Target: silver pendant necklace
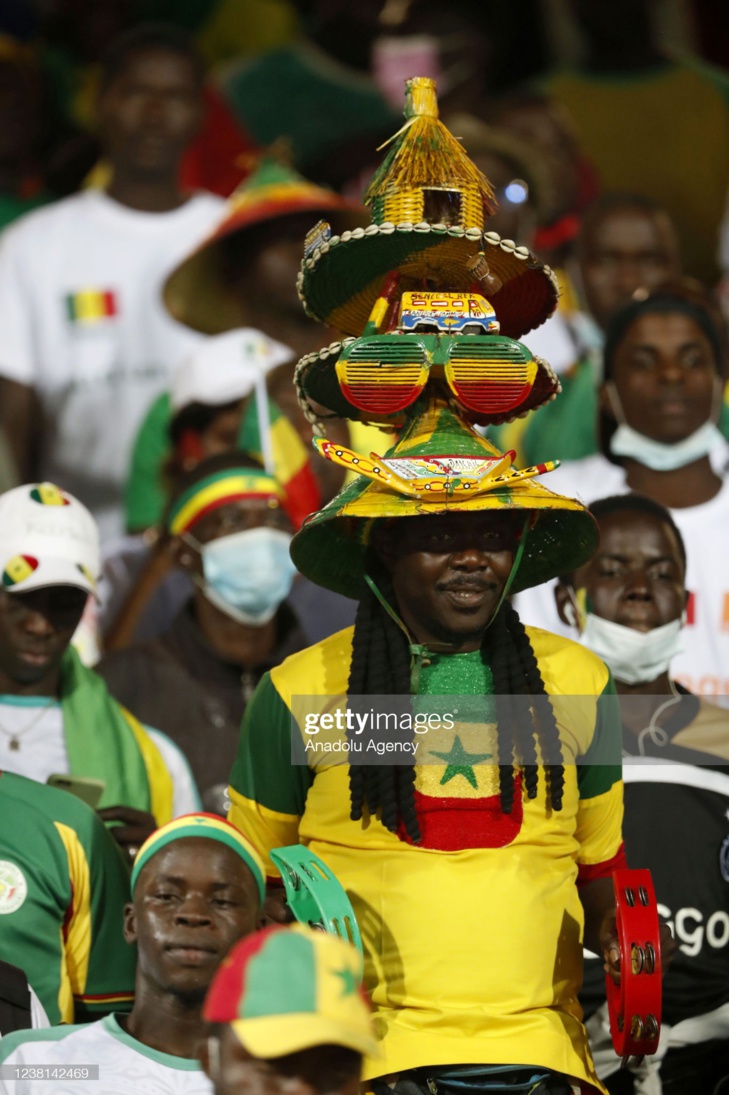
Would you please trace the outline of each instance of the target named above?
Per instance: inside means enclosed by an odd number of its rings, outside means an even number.
[[[20,739],[31,730],[34,726],[38,724],[50,708],[56,704],[53,699],[43,706],[39,712],[34,714],[33,717],[28,724],[18,731],[10,731],[0,723],[0,732],[4,734],[9,739],[7,748],[11,751],[16,752],[20,750],[21,746]]]

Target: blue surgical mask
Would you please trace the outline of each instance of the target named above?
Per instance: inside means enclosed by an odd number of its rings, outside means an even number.
[[[202,558],[203,578],[200,584],[208,600],[223,612],[243,624],[261,626],[269,622],[291,590],[296,571],[289,554],[291,535],[280,530],[268,527],[260,527],[229,535],[198,546]]]

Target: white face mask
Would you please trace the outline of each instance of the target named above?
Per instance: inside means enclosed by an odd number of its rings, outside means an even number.
[[[195,578],[210,602],[233,619],[247,625],[262,626],[271,620],[282,602],[290,592],[296,572],[289,553],[292,536],[283,531],[265,526],[230,534],[200,546],[190,535],[183,537],[202,554],[203,579]]]
[[[678,619],[646,632],[639,631],[607,620],[587,611],[584,617],[579,641],[605,662],[616,680],[626,684],[638,684],[652,681],[669,669],[672,660],[682,649],[680,634],[684,620]]]
[[[626,424],[620,424],[610,440],[610,450],[613,455],[632,458],[651,469],[658,471],[671,471],[688,465],[709,454],[716,445],[723,442],[723,436],[717,427],[713,422],[707,422],[687,438],[673,444],[665,444],[646,437]]]
[[[610,441],[610,451],[615,456],[629,457],[654,471],[672,471],[690,464],[710,454],[717,444],[723,444],[723,436],[713,420],[706,422],[693,433],[679,442],[666,444],[645,436],[626,423],[621,404],[614,383],[608,382],[606,386],[611,403],[619,424]],[[718,384],[719,400],[721,397],[721,388]]]

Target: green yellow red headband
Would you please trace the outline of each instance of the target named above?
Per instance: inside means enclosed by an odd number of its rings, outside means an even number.
[[[140,874],[147,862],[158,852],[175,840],[193,837],[211,839],[226,845],[239,855],[249,868],[254,877],[262,904],[265,894],[265,870],[261,860],[251,843],[231,824],[217,815],[206,813],[192,813],[178,818],[156,830],[141,847],[134,862],[131,878],[131,889],[133,893]]]
[[[169,531],[175,536],[189,531],[200,519],[221,506],[240,500],[267,499],[272,507],[285,507],[285,495],[278,482],[268,472],[254,468],[228,468],[205,477],[196,482],[177,499],[170,508],[167,522]]]

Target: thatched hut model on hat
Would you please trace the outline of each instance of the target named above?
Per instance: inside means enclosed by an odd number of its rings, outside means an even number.
[[[439,119],[434,81],[423,78],[408,80],[405,122],[365,196],[372,209],[373,224],[335,235],[328,221],[320,221],[308,235],[299,280],[300,296],[308,313],[349,333],[351,337],[303,358],[297,366],[296,382],[304,411],[325,429],[326,413],[397,428],[401,438],[384,457],[354,452],[320,438],[315,444],[323,456],[363,476],[310,521],[294,551],[305,553],[334,514],[385,515],[389,495],[397,512],[435,512],[428,507],[484,509],[488,491],[511,498],[510,491],[554,467],[553,463],[519,471],[512,467],[513,454],[500,454],[471,427],[501,423],[555,398],[560,386],[548,364],[515,339],[544,321],[557,305],[556,283],[550,270],[526,249],[485,230],[494,207],[491,186]],[[546,499],[538,508],[549,509],[554,495],[532,482],[528,495]],[[421,421],[428,422],[429,447],[421,452],[412,437],[422,436]],[[346,583],[350,596],[360,567],[348,571]],[[576,514],[583,511],[575,503],[560,500],[560,507]],[[336,565],[326,568],[325,585],[335,582]]]
[[[264,676],[245,714],[230,786],[231,818],[266,857],[276,847],[303,841],[325,860],[352,898],[365,950],[365,986],[373,1002],[381,1054],[365,1063],[364,1076],[379,1091],[396,1075],[395,1091],[432,1091],[454,1080],[461,1089],[604,1090],[596,1078],[578,1005],[583,941],[610,962],[612,871],[622,864],[621,730],[608,669],[587,650],[561,637],[523,627],[507,594],[543,581],[590,557],[598,541],[595,523],[585,508],[534,481],[546,466],[518,471],[472,424],[535,406],[556,392],[549,370],[517,340],[551,313],[557,295],[551,275],[530,253],[486,233],[491,190],[438,120],[432,81],[411,80],[406,121],[369,193],[374,219],[369,227],[337,234],[321,223],[309,234],[299,289],[309,312],[353,337],[299,363],[298,384],[307,411],[314,400],[340,415],[396,426],[400,435],[386,456],[359,453],[319,437],[319,453],[360,473],[329,505],[308,518],[292,542],[292,557],[304,576],[359,600],[355,625],[291,657]],[[355,375],[351,350],[360,346],[363,354]]]
[[[473,422],[498,424],[543,404],[560,390],[552,369],[516,340],[549,317],[558,300],[555,276],[529,250],[486,230],[486,220],[494,208],[492,188],[438,118],[433,80],[415,79],[409,82],[405,123],[365,196],[372,209],[372,224],[335,234],[324,220],[309,234],[299,280],[299,293],[307,312],[351,337],[304,357],[296,372],[303,408],[312,415],[312,403],[340,416],[400,426],[423,389],[429,396],[437,388]]]

